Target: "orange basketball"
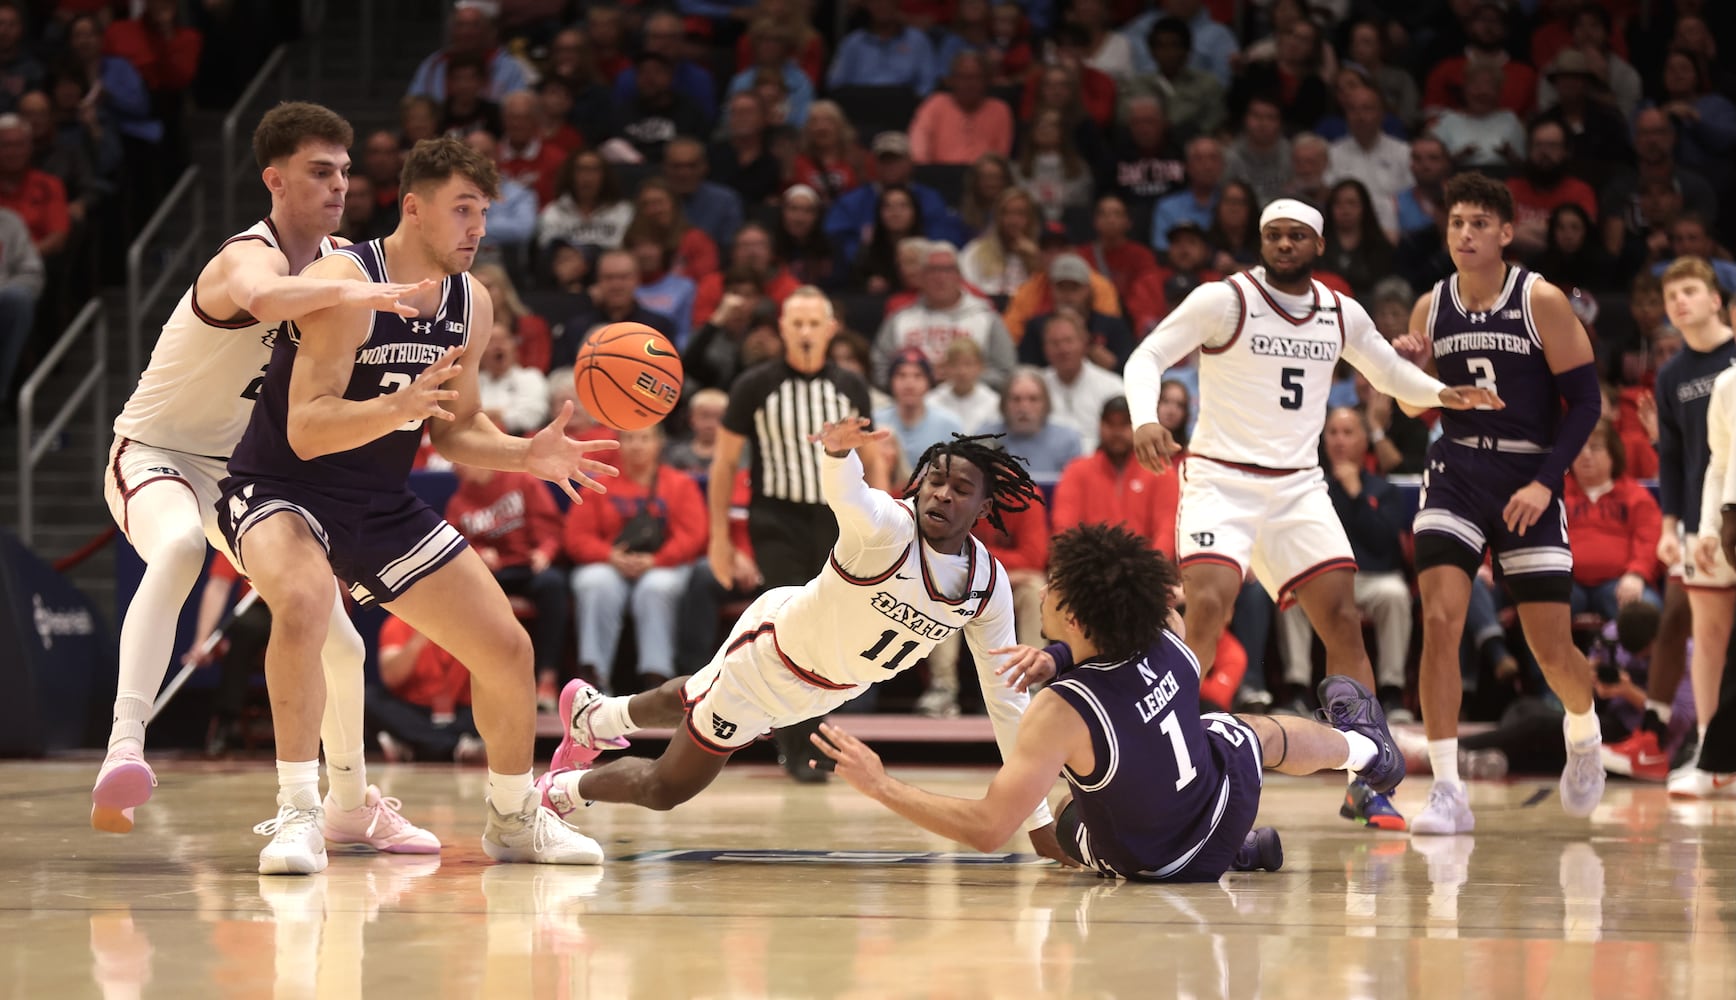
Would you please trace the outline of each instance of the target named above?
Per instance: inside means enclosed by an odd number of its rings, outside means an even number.
[[[579,404],[600,423],[616,430],[637,430],[652,426],[667,416],[679,400],[683,381],[683,367],[677,351],[667,338],[649,326],[634,322],[619,322],[597,329],[581,346],[574,372],[575,388]]]

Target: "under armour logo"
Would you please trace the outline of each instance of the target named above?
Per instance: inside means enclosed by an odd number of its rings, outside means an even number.
[[[723,719],[714,715],[711,720],[711,727],[715,737],[721,740],[727,740],[733,737],[738,729],[737,724]]]
[[[428,334],[432,332],[434,325],[431,321],[413,320],[408,324],[414,334]]]
[[[1215,534],[1211,532],[1198,532],[1190,534],[1190,537],[1196,544],[1202,547],[1212,547],[1215,543]]]
[[[1445,463],[1440,461],[1432,461],[1429,463],[1431,471],[1440,472],[1445,472]]]
[[[1469,321],[1474,324],[1481,324],[1487,322],[1489,317],[1489,313],[1480,311],[1467,314]]]

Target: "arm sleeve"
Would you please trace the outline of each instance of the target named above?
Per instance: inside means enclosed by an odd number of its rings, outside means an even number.
[[[1010,759],[1016,742],[1019,722],[1030,703],[1030,695],[1012,689],[993,672],[997,661],[987,651],[1016,645],[1014,610],[1009,579],[1004,571],[997,573],[994,592],[985,611],[965,626],[965,638],[977,670],[985,705],[1003,762]],[[1027,832],[1054,822],[1045,799],[1023,823],[1022,829]]]
[[[1555,375],[1557,387],[1568,405],[1559,425],[1556,439],[1535,480],[1553,490],[1558,490],[1567,469],[1578,455],[1602,417],[1602,396],[1593,361]]]
[[[1662,515],[1680,519],[1685,505],[1691,498],[1683,498],[1683,443],[1674,377],[1666,382],[1661,372],[1654,391],[1658,417],[1658,432],[1657,451],[1659,466],[1657,479],[1659,500]]]
[[[1343,356],[1379,391],[1414,408],[1429,409],[1440,405],[1440,394],[1446,387],[1442,383],[1399,355],[1376,329],[1372,320],[1360,304],[1335,293],[1345,334]]]
[[[909,509],[885,493],[870,488],[865,481],[861,459],[854,450],[838,459],[822,451],[820,455],[821,486],[822,496],[835,515],[839,528],[839,537],[833,556],[855,575],[866,576],[885,571],[902,550],[909,546],[916,525]]]
[[[1227,280],[1199,286],[1157,326],[1134,350],[1126,363],[1124,377],[1126,394],[1135,429],[1157,422],[1157,408],[1163,374],[1197,348],[1228,343],[1236,331],[1241,309],[1240,293]]]

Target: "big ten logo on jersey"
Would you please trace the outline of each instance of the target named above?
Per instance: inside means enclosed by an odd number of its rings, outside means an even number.
[[[657,373],[647,370],[641,370],[634,383],[635,390],[660,403],[667,407],[674,405],[679,395],[679,387],[660,377]]]

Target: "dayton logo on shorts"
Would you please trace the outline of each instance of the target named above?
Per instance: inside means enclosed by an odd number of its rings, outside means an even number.
[[[721,740],[731,739],[737,731],[738,727],[735,723],[713,716],[711,726],[715,737]]]
[[[1215,543],[1215,535],[1211,532],[1198,532],[1190,534],[1190,537],[1196,544],[1202,547],[1212,547]]]

